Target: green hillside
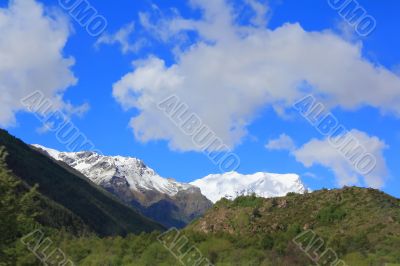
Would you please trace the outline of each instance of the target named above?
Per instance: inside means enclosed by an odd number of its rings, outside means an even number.
[[[302,195],[290,194],[286,197],[269,199],[253,197],[240,197],[233,201],[221,200],[203,217],[179,232],[179,238],[173,233],[162,238],[177,257],[158,241],[159,232],[121,237],[101,238],[93,235],[86,237],[58,238],[58,244],[77,265],[125,265],[133,266],[158,265],[197,265],[192,263],[180,264],[176,257],[188,262],[191,254],[197,248],[207,261],[202,261],[201,266],[209,265],[208,261],[217,266],[256,266],[260,265],[283,266],[322,265],[330,265],[335,259],[332,255],[330,260],[325,256],[317,257],[328,250],[335,253],[342,263],[336,266],[383,266],[400,264],[400,200],[376,190],[357,188],[345,188],[340,190],[324,190]],[[315,239],[309,239],[310,233],[315,234]],[[308,244],[310,248],[307,252],[303,251]],[[185,237],[190,241],[185,245]],[[318,240],[324,241],[320,247]]]
[[[254,197],[241,197],[233,201],[223,200],[219,202],[205,216],[179,232],[179,238],[173,233],[162,238],[166,246],[159,242],[160,231],[145,234],[103,238],[93,235],[82,237],[75,237],[53,234],[56,244],[78,265],[116,265],[141,266],[198,265],[193,263],[180,264],[178,257],[187,262],[195,246],[204,257],[200,266],[212,265],[221,266],[256,266],[260,265],[282,266],[323,265],[335,265],[332,260],[324,260],[325,256],[317,257],[329,249],[336,254],[341,263],[336,266],[400,266],[400,201],[376,190],[356,188],[346,188],[341,190],[319,191],[304,195],[290,195],[281,198],[265,199]],[[310,249],[306,252],[301,249],[310,244]],[[309,231],[316,235],[314,239],[309,238]],[[323,240],[323,245],[319,245],[317,240]],[[166,248],[170,247],[175,256]],[[185,244],[185,237],[190,241]]]
[[[9,154],[6,160],[9,169],[20,179],[30,186],[38,185],[38,192],[55,203],[51,205],[60,205],[69,210],[74,216],[78,217],[93,231],[102,236],[117,235],[124,235],[131,233],[149,232],[155,230],[163,230],[163,227],[141,215],[131,208],[123,204],[110,194],[90,182],[85,178],[66,166],[62,166],[40,153],[32,149],[26,144],[10,135],[5,130],[0,130],[0,146],[4,146]],[[44,208],[48,213],[53,212],[48,208]]]
[[[293,240],[303,232],[313,232],[323,240],[324,244],[320,249],[315,251],[320,255],[324,251],[330,248],[343,260],[349,265],[385,265],[385,263],[400,263],[400,200],[392,197],[377,190],[350,187],[339,190],[323,190],[303,195],[290,194],[285,197],[268,199],[253,197],[240,197],[233,201],[221,200],[201,219],[191,224],[185,231],[195,236],[194,239],[199,239],[198,246],[218,265],[242,265],[235,263],[240,262],[244,264],[247,259],[255,265],[311,265],[311,258],[297,246]]]

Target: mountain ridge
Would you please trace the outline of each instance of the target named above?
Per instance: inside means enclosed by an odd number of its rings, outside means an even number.
[[[213,205],[206,197],[202,195],[199,188],[189,184],[178,182],[171,178],[164,178],[158,175],[154,170],[150,168],[141,160],[133,157],[113,156],[106,156],[93,152],[88,151],[74,152],[62,152],[36,144],[31,146],[44,152],[50,157],[66,164],[78,171],[95,184],[100,186],[113,194],[128,205],[132,206],[146,216],[161,223],[167,227],[176,227],[181,228],[193,220],[201,216]]]
[[[88,151],[70,152],[61,152],[54,149],[51,149],[38,144],[33,144],[34,147],[45,151],[52,157],[57,160],[63,161],[89,178],[90,180],[99,185],[109,182],[114,176],[125,177],[132,189],[137,191],[146,190],[154,190],[174,197],[179,191],[197,188],[186,183],[178,182],[171,178],[164,178],[160,176],[152,169],[145,164],[142,160],[133,157],[113,156],[104,156],[97,153]],[[135,178],[139,175],[141,178]],[[99,165],[100,161],[103,165]]]
[[[195,221],[183,230],[189,239],[193,239],[196,244],[215,265],[309,265],[313,264],[324,265],[355,265],[360,266],[377,265],[399,265],[400,259],[400,200],[381,191],[369,188],[345,187],[341,189],[325,189],[303,194],[290,193],[285,196],[266,199],[254,196],[240,196],[233,200],[221,199],[201,218]],[[323,256],[327,249],[331,255]],[[338,263],[337,259],[341,259],[346,264]]]
[[[6,161],[8,167],[13,173],[18,178],[31,187],[38,185],[38,192],[51,200],[67,209],[77,216],[81,218],[91,230],[102,236],[119,235],[124,235],[131,233],[149,232],[155,230],[165,230],[163,226],[142,215],[132,208],[122,202],[105,190],[88,181],[84,176],[65,164],[63,165],[35,150],[30,146],[9,134],[7,131],[0,129],[0,146],[4,146],[8,154]]]

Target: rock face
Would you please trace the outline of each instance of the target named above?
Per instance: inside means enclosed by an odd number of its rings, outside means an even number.
[[[200,189],[192,185],[161,177],[152,169],[148,167],[140,160],[136,158],[117,156],[105,156],[92,152],[79,152],[73,153],[61,152],[38,145],[32,146],[56,160],[61,161],[80,172],[93,182],[102,187],[116,196],[124,202],[132,206],[148,217],[153,219],[159,222],[166,227],[176,227],[181,228],[196,218],[202,215],[212,206],[212,202],[202,195]]]
[[[243,175],[236,172],[230,172],[228,173],[210,175],[189,184],[191,184],[200,188],[202,193],[209,199],[215,203],[222,198],[233,199],[239,196],[243,196],[255,194],[260,197],[266,197],[264,198],[284,196],[289,192],[293,192],[303,194],[306,190],[306,189],[299,176],[295,174],[277,174],[260,172],[250,175]]]

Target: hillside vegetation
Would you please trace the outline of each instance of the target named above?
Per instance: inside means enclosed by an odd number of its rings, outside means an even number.
[[[221,200],[202,218],[194,222],[180,233],[190,239],[190,247],[195,246],[212,264],[224,266],[233,265],[241,266],[252,265],[286,266],[291,265],[316,265],[313,261],[293,240],[304,232],[312,232],[325,242],[320,248],[310,250],[319,254],[330,248],[349,266],[377,265],[382,266],[400,264],[400,200],[376,190],[352,187],[339,190],[323,190],[303,195],[291,194],[281,198],[265,199],[251,196],[238,198],[233,201]],[[175,258],[157,239],[157,231],[151,234],[131,235],[126,238],[79,238],[61,242],[66,251],[80,265],[180,265]],[[330,265],[330,263],[318,261],[319,265]]]
[[[234,265],[238,261],[244,263],[243,256],[250,258],[254,265],[306,265],[312,261],[294,244],[293,239],[303,232],[311,230],[324,241],[324,245],[320,250],[330,248],[349,265],[384,265],[389,262],[400,263],[400,200],[392,197],[377,190],[352,187],[348,187],[340,190],[324,190],[302,195],[289,193],[286,197],[268,199],[253,197],[240,197],[232,201],[224,199],[220,201],[201,219],[193,223],[186,229],[187,233],[195,235],[200,248],[205,246],[204,250],[215,263],[223,265]],[[252,254],[250,257],[244,254]]]
[[[162,226],[155,222],[146,218],[131,208],[122,203],[109,193],[87,180],[86,178],[67,166],[58,163],[44,155],[32,149],[26,144],[10,135],[5,130],[0,130],[0,146],[4,146],[8,153],[6,161],[8,167],[16,177],[23,181],[23,183],[30,187],[38,185],[38,191],[43,197],[48,199],[48,205],[57,206],[61,206],[87,225],[91,230],[102,236],[119,235],[124,235],[131,233],[150,232],[154,230],[165,230]],[[49,214],[56,211],[46,207],[42,209]],[[59,215],[65,216],[65,213]]]
[[[248,266],[269,265],[273,266],[304,265],[317,265],[293,240],[305,232],[314,232],[325,244],[318,249],[311,249],[310,253],[315,251],[320,254],[330,247],[346,264],[338,265],[375,266],[400,265],[400,200],[376,190],[351,187],[338,190],[323,190],[303,195],[290,194],[286,197],[267,199],[250,196],[240,197],[233,201],[221,200],[203,217],[181,231],[181,235],[189,238],[190,244],[185,245],[182,252],[194,246],[214,265],[229,266],[227,265]],[[60,245],[71,258],[80,265],[181,265],[178,261],[157,239],[159,232],[149,234],[131,235],[124,237],[100,238],[96,236],[66,239],[60,239]],[[183,242],[173,238],[172,243],[178,243],[173,249],[177,250]],[[330,265],[330,263],[318,261],[319,265]]]
[[[304,195],[290,195],[281,198],[265,199],[254,197],[240,197],[233,201],[222,200],[203,217],[179,233],[189,239],[189,244],[185,245],[179,254],[183,254],[192,247],[196,247],[212,264],[224,266],[233,265],[241,266],[276,265],[316,265],[312,260],[293,240],[305,232],[313,232],[324,241],[324,245],[317,249],[309,251],[320,253],[330,248],[346,263],[338,265],[373,266],[400,266],[400,204],[398,199],[393,198],[378,191],[358,188],[346,188],[341,190],[319,191]],[[122,237],[100,237],[94,233],[83,236],[75,236],[62,230],[50,229],[48,233],[52,240],[78,265],[126,265],[131,266],[152,265],[181,265],[179,261],[159,242],[158,238],[161,232],[144,233]],[[182,241],[171,237],[171,246],[177,244],[173,250],[177,251],[182,245]],[[28,261],[29,256],[25,251],[24,260]],[[331,264],[319,261],[319,265],[329,265]],[[30,258],[30,263],[34,263],[35,258]]]

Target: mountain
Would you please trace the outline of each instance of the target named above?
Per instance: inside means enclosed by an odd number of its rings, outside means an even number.
[[[201,218],[193,222],[182,230],[171,229],[161,235],[156,232],[120,237],[72,237],[59,240],[57,231],[52,239],[56,239],[56,246],[60,246],[76,265],[133,265],[137,266],[158,265],[183,265],[264,266],[305,266],[309,265],[362,266],[395,266],[400,264],[400,200],[377,190],[353,187],[341,189],[316,191],[311,193],[298,194],[291,193],[284,197],[270,198],[263,198],[252,196],[240,196],[233,200],[221,199]],[[37,265],[24,263],[20,265]]]
[[[306,189],[299,176],[295,174],[281,174],[265,173],[261,172],[250,175],[245,175],[234,172],[229,172],[229,173],[209,175],[193,182],[191,184],[200,188],[201,192],[209,199],[214,202],[214,203],[222,198],[233,199],[239,196],[255,194],[260,197],[276,197],[283,196],[290,192],[300,193],[304,193]]]
[[[299,193],[289,193],[285,196],[269,198],[257,197],[255,193],[263,193],[271,185],[281,188],[273,193],[280,193],[285,188],[292,188],[301,183],[298,177],[290,175],[285,179],[278,175],[262,174],[250,175],[249,181],[233,186],[237,173],[230,173],[231,178],[222,178],[220,186],[228,180],[233,192],[232,199],[223,198],[217,202],[200,217],[181,230],[172,229],[159,234],[163,227],[142,216],[133,209],[122,203],[114,196],[62,161],[56,161],[32,148],[0,129],[0,148],[4,145],[8,153],[5,165],[0,155],[0,232],[0,264],[11,265],[38,265],[39,261],[28,248],[22,246],[21,237],[25,236],[34,228],[40,228],[45,234],[52,243],[52,248],[40,249],[40,253],[53,251],[57,246],[77,265],[177,265],[182,262],[186,265],[274,265],[278,266],[331,265],[383,266],[400,264],[400,200],[378,190],[354,187]],[[193,188],[184,184],[169,183],[155,184],[150,182],[155,180],[152,176],[145,182],[134,183],[146,193],[145,186],[162,190],[165,196],[178,198],[185,203],[185,196],[179,196]],[[100,172],[117,170],[116,163],[108,156],[97,162]],[[43,213],[39,218],[40,225],[33,223],[36,199]],[[158,205],[150,205],[162,214],[169,207],[161,200]],[[35,185],[39,185],[37,198],[30,188]],[[83,161],[90,162],[90,156],[95,162],[98,155],[94,153]],[[79,159],[88,155],[84,152],[75,154]],[[119,175],[113,174],[107,185]],[[265,183],[269,184],[261,190],[257,191]],[[59,264],[50,259],[48,264]],[[239,195],[252,192],[250,196]],[[19,179],[18,185],[13,179]],[[82,161],[77,165],[85,165]]]
[[[64,217],[69,216],[68,220],[83,221],[90,230],[101,236],[118,235],[125,235],[129,233],[135,233],[148,232],[156,230],[164,230],[163,226],[141,215],[137,211],[121,202],[110,193],[88,181],[84,176],[67,165],[58,163],[32,148],[18,139],[12,136],[6,131],[0,129],[0,146],[4,146],[8,153],[6,161],[8,169],[27,186],[31,187],[37,185],[39,186],[38,191],[44,200],[41,201],[47,211],[47,217],[57,213]],[[68,211],[62,211],[60,206]],[[47,206],[53,206],[51,209]]]
[[[112,193],[124,202],[134,207],[146,216],[155,220],[167,227],[176,227],[181,228],[194,219],[202,215],[203,213],[213,205],[207,198],[202,195],[199,188],[192,185],[161,177],[155,171],[144,164],[144,162],[136,158],[117,156],[104,156],[94,152],[61,152],[38,145],[31,145],[42,151],[56,160],[67,164],[84,175],[93,182]]]
[[[346,187],[342,189],[323,190],[302,194],[291,193],[284,197],[266,199],[253,196],[241,196],[232,201],[225,199],[220,200],[202,217],[185,228],[182,234],[187,236],[215,265],[316,265],[354,265],[361,266],[400,265],[400,200],[378,190],[354,187]],[[341,259],[346,263],[332,263],[336,257]]]

